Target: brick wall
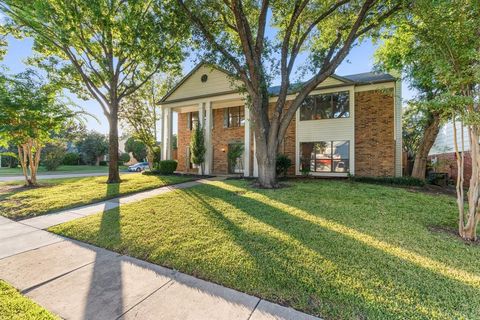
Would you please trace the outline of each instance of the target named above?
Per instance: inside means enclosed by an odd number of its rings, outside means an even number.
[[[244,143],[244,135],[245,127],[240,127],[224,128],[224,109],[213,109],[213,128],[212,133],[213,155],[213,173],[218,174],[228,174],[228,160],[227,156],[228,150],[228,145],[232,143]]]
[[[192,131],[189,131],[187,122],[188,120],[188,113],[178,113],[178,126],[177,149],[177,160],[178,162],[177,171],[184,172],[198,172],[198,169],[190,169],[186,159],[187,157],[187,148],[190,144],[191,136]]]
[[[440,173],[448,173],[449,177],[456,182],[457,176],[457,167],[455,151],[450,153],[446,153],[429,156],[428,158],[430,161],[435,158],[438,164],[435,170]],[[466,150],[464,158],[464,185],[468,187],[471,176],[472,168],[472,162],[470,152]]]
[[[364,176],[394,176],[395,172],[395,152],[394,129],[394,98],[393,89],[390,90],[355,92],[355,175]]]
[[[224,113],[224,109],[212,109],[213,120],[212,138],[213,160],[213,173],[218,174],[228,174],[228,158],[227,160],[228,145],[232,143],[244,143],[244,127],[224,128],[223,121]],[[186,160],[186,150],[190,143],[191,133],[187,126],[188,113],[179,113],[178,118],[178,148],[177,152],[178,164],[177,170],[183,172],[197,172],[197,169],[189,169]],[[295,175],[295,121],[294,119],[287,129],[285,138],[279,146],[279,152],[288,156],[292,161],[292,166],[289,170],[288,175]],[[252,131],[250,145],[250,171],[248,174],[253,174],[254,153],[253,150],[253,133]],[[273,108],[274,103],[269,106]]]

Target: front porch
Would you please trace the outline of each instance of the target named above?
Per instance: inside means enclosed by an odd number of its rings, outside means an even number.
[[[204,167],[204,174],[227,175],[237,174],[249,177],[257,176],[257,167],[255,159],[255,146],[251,127],[249,110],[245,106],[245,101],[238,97],[219,97],[201,101],[192,106],[191,101],[162,105],[162,160],[178,160],[177,171],[187,173],[201,173],[201,168],[191,163],[189,147],[193,130],[198,126],[204,127],[206,151]],[[175,126],[177,133],[177,151],[172,151],[172,139],[174,131]],[[236,161],[229,161],[229,155],[240,154]],[[175,118],[176,127],[173,122]]]

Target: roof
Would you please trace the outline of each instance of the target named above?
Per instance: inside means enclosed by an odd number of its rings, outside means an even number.
[[[355,74],[344,76],[340,76],[333,74],[329,76],[346,84],[357,85],[362,85],[379,83],[386,82],[395,81],[398,79],[387,73],[364,72],[364,73]],[[205,62],[201,62],[196,66],[178,83],[159,101],[161,102],[165,102],[171,94],[175,91],[193,74],[203,65],[207,65],[225,73],[230,74],[229,72],[217,66],[209,64]],[[268,88],[269,95],[275,96],[279,95],[280,91],[280,86],[273,86]],[[297,82],[299,83],[291,84],[288,93],[295,93],[305,82]]]

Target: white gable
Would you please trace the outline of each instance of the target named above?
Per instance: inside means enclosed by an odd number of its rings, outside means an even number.
[[[320,84],[317,88],[326,87],[330,86],[343,85],[346,83],[344,82],[339,80],[333,77],[328,77],[327,79]]]
[[[179,86],[166,100],[167,101],[190,98],[207,95],[224,93],[234,91],[235,87],[231,85],[231,79],[223,72],[217,69],[202,65],[182,83]],[[207,75],[207,80],[202,83],[202,76]]]

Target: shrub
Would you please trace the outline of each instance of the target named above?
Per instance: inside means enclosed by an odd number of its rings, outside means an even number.
[[[164,174],[168,175],[169,174],[173,174],[177,167],[177,161],[173,160],[163,160],[159,162],[158,167],[158,171],[160,174]]]
[[[410,186],[424,186],[426,181],[416,178],[407,176],[405,177],[367,177],[353,176],[349,176],[349,180],[356,182],[387,185]]]
[[[161,160],[161,148],[159,146],[155,146],[153,149],[153,167],[157,169],[158,169],[159,163]]]
[[[108,162],[106,161],[99,161],[99,165],[102,166],[107,166],[108,164]]]
[[[63,164],[66,165],[79,165],[80,163],[80,154],[75,152],[69,152],[67,153],[66,153],[63,160]]]
[[[277,175],[279,175],[283,173],[283,176],[286,177],[288,169],[292,166],[292,161],[287,156],[283,154],[279,154],[277,157],[276,162],[276,171]]]
[[[129,162],[130,160],[130,155],[127,153],[121,153],[119,157],[119,161],[123,163]]]
[[[45,152],[44,156],[43,165],[46,167],[47,171],[55,171],[63,162],[65,156],[65,152],[63,148],[64,147],[52,145],[45,148]]]

